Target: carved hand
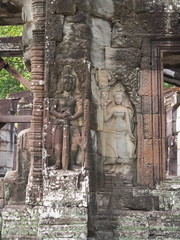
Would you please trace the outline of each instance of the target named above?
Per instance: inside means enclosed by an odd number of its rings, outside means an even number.
[[[108,100],[104,100],[102,103],[103,108],[104,107],[106,107],[113,101]]]
[[[72,115],[68,112],[63,112],[65,113],[60,114],[62,113],[58,113],[57,117],[63,119],[67,118]]]
[[[134,136],[133,135],[132,133],[130,136],[130,138],[132,142],[136,142],[136,140]]]

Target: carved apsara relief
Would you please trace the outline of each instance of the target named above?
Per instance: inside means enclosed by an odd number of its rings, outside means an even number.
[[[128,94],[125,87],[117,77],[115,74],[116,77],[112,77],[112,79],[108,80],[108,84],[100,87],[101,88],[100,99],[100,106],[98,111],[99,133],[99,155],[102,156],[104,168],[105,173],[109,174],[118,173],[125,175],[131,175],[133,171],[133,162],[135,158],[136,140],[134,136],[134,109]]]
[[[57,85],[57,89],[54,98],[46,99],[46,111],[45,116],[47,123],[46,127],[45,146],[47,153],[47,166],[53,169],[72,170],[79,169],[82,165],[82,127],[83,123],[84,101],[82,83],[80,87],[81,79],[79,80],[77,73],[72,65],[67,64],[63,67],[60,78]]]

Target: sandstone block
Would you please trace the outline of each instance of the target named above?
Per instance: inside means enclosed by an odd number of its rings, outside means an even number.
[[[142,70],[150,70],[152,68],[151,59],[150,57],[142,57],[140,67]]]
[[[151,96],[152,92],[151,94],[151,71],[149,70],[143,70],[145,71],[140,71],[140,89],[138,93],[141,96]]]
[[[151,96],[142,96],[142,113],[145,114],[151,114],[152,110],[152,100]]]
[[[155,114],[159,113],[159,108],[158,101],[158,97],[156,96],[152,96],[152,113]]]
[[[132,33],[132,29],[128,28],[127,28],[119,22],[115,22],[114,26],[113,24],[112,39],[112,47],[123,47],[130,48],[141,48],[141,41],[142,43],[141,37],[137,36],[133,34]]]
[[[138,154],[137,152],[138,156],[138,159],[143,159],[143,144],[144,140],[143,127],[143,116],[140,114],[138,114],[137,117],[137,126],[138,142]]]
[[[47,25],[47,32],[48,40],[54,40],[59,42],[62,41],[63,37],[63,30],[64,16],[60,14],[56,14],[56,15],[52,17],[49,20],[48,18]]]
[[[152,118],[153,124],[153,138],[159,138],[160,136],[159,137],[159,133],[161,130],[159,125],[160,115],[158,114],[153,114],[153,120]]]
[[[141,53],[139,49],[135,48],[122,49],[118,49],[107,47],[105,49],[106,67],[107,68],[114,69],[118,69],[126,65],[127,64],[129,69],[132,69],[138,67],[140,64],[141,57]]]
[[[3,199],[4,197],[4,182],[2,178],[0,178],[0,199]]]
[[[150,114],[144,114],[143,117],[144,131],[144,137],[148,139],[151,138],[152,138],[152,129],[153,131],[152,124],[152,115]]]
[[[110,46],[111,42],[111,25],[108,21],[98,18],[92,18],[92,48],[91,59],[94,66],[98,68],[104,68],[105,51],[105,47],[106,47]]]
[[[65,15],[74,15],[76,11],[76,1],[74,0],[65,0],[67,1],[61,0],[56,0],[55,9],[56,13],[59,13]]]
[[[155,165],[158,165],[159,163],[160,146],[161,142],[159,139],[153,139],[153,161]]]
[[[152,152],[153,154],[152,150],[153,152],[152,145],[152,140],[150,139],[145,139],[144,144],[144,158],[145,166],[146,164],[148,170],[148,166],[149,168],[152,163],[153,165],[153,156]]]

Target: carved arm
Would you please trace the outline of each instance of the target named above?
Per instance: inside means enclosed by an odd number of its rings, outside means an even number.
[[[105,122],[109,120],[113,115],[113,110],[108,113],[107,112],[107,105],[105,105],[104,108],[104,120]]]
[[[83,114],[83,106],[81,98],[80,100],[79,98],[76,102],[77,111],[76,111],[74,115],[70,117],[70,120],[75,120],[82,116]]]
[[[57,112],[54,108],[50,110],[50,114],[55,117],[62,119],[66,118],[66,117],[70,116],[70,113],[68,112],[61,113]]]

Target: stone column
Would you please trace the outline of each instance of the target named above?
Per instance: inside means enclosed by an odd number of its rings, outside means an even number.
[[[31,92],[32,90],[34,98],[33,105],[33,117],[31,122],[30,135],[29,137],[30,141],[31,163],[30,173],[26,199],[28,204],[37,204],[41,202],[42,190],[41,188],[42,184],[42,138],[43,116],[43,106],[44,84],[44,48],[45,44],[44,42],[45,20],[45,0],[35,0],[32,2],[33,12],[33,17],[35,24],[35,29],[33,32],[33,36],[32,55],[31,59],[32,69]]]
[[[177,109],[177,114],[176,123],[177,139],[177,176],[180,176],[180,105]]]

